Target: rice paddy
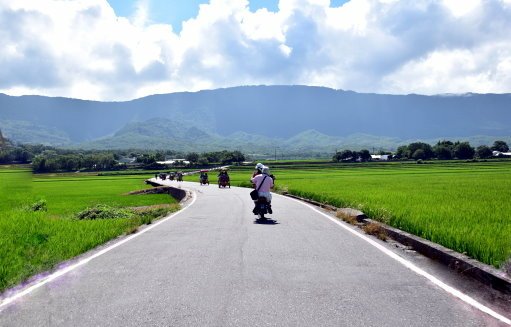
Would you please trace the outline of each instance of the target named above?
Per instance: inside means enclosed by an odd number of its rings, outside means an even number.
[[[359,208],[372,218],[440,244],[495,267],[502,267],[511,257],[511,161],[496,162],[438,162],[419,165],[411,163],[330,164],[320,163],[298,163],[275,165],[269,164],[277,178],[276,183],[278,190],[341,207]],[[127,192],[148,187],[142,182],[155,174],[104,176],[78,174],[56,175],[32,175],[28,169],[0,168],[0,283],[0,291],[17,284],[38,273],[50,269],[63,261],[78,255],[120,235],[131,232],[144,222],[139,217],[90,220],[77,220],[77,212],[99,204],[117,208],[148,206],[158,204],[171,204],[170,211],[178,209],[175,200],[164,194],[128,196]],[[234,167],[230,173],[232,186],[248,186],[252,168]],[[215,187],[216,173],[210,173],[210,183]],[[192,175],[184,179],[198,182],[198,176]]]
[[[350,207],[360,209],[370,217],[444,246],[496,267],[501,267],[511,256],[511,161],[501,162],[439,162],[421,165],[413,163],[388,163],[320,165],[304,165],[281,168],[277,166],[271,171],[277,176],[276,187],[292,194],[341,207]],[[246,185],[251,171],[235,170],[231,173],[233,185]]]
[[[164,194],[128,196],[126,192],[146,188],[143,178],[151,176],[118,176],[120,177],[37,175],[32,179],[31,171],[24,169],[0,169],[0,231],[0,291],[17,284],[38,273],[50,269],[59,263],[83,253],[120,235],[132,232],[141,224],[149,222],[151,218],[135,214],[130,218],[123,218],[88,220],[78,220],[75,215],[84,209],[100,204],[115,208],[146,206],[158,204],[169,204],[165,212],[175,211],[179,207],[175,200]],[[161,214],[161,209],[155,213]]]

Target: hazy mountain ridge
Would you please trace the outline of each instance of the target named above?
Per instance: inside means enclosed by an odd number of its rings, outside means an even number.
[[[24,143],[39,143],[47,145],[62,146],[71,145],[72,143],[67,133],[54,127],[41,125],[30,121],[0,120],[0,128],[6,136],[8,138],[17,142]]]
[[[110,147],[185,147],[189,149],[213,149],[228,148],[232,149],[280,147],[292,151],[349,148],[394,148],[408,140],[469,139],[479,135],[478,139],[506,139],[511,133],[508,123],[511,119],[511,94],[486,94],[440,95],[436,96],[363,94],[319,87],[295,86],[247,86],[205,91],[156,95],[125,102],[103,102],[36,96],[14,97],[0,94],[0,127],[6,136],[16,141],[62,145]]]
[[[276,138],[272,139],[264,136],[248,134],[244,132],[237,132],[225,137],[214,133],[208,133],[195,126],[185,126],[177,129],[178,124],[167,119],[152,119],[145,122],[133,123],[127,125],[113,136],[90,142],[81,143],[80,147],[91,149],[125,149],[129,148],[158,149],[170,149],[187,152],[200,151],[240,150],[246,153],[270,154],[277,150],[281,153],[333,153],[337,150],[346,149],[351,149],[355,150],[366,149],[373,151],[382,150],[395,150],[398,146],[417,141],[422,141],[433,144],[440,140],[447,139],[442,137],[435,139],[415,139],[401,140],[396,138],[382,137],[365,134],[354,134],[344,137],[329,136],[314,130],[305,131],[287,139]],[[496,138],[491,136],[477,136],[468,138],[460,137],[449,138],[454,141],[468,141],[475,146],[484,144],[488,145],[493,143]],[[505,141],[511,144],[511,137],[501,137]]]

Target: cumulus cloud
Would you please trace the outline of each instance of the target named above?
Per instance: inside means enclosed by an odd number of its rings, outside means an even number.
[[[511,29],[511,0],[423,0],[413,1],[379,0],[352,0],[339,7],[330,7],[330,0],[280,0],[277,13],[262,9],[251,13],[248,0],[212,0],[207,4],[201,5],[197,16],[185,22],[180,33],[173,31],[171,25],[153,24],[148,16],[148,0],[139,0],[136,14],[130,18],[117,17],[106,0],[0,0],[0,66],[0,91],[9,94],[37,94],[103,100],[125,100],[156,93],[197,90],[240,85],[275,84],[294,84],[317,85],[363,92],[392,93],[419,93],[423,94],[477,92],[511,92],[511,45],[508,34]]]

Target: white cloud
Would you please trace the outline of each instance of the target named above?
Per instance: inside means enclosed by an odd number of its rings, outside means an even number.
[[[482,93],[504,93],[509,92],[508,85],[511,85],[511,47],[505,44],[490,46],[482,46],[475,51],[465,50],[443,51],[434,52],[423,58],[408,63],[393,74],[386,77],[384,81],[388,88],[388,92],[409,93],[462,93],[472,90]]]
[[[330,0],[279,0],[279,12],[271,12],[265,9],[250,12],[247,0],[211,0],[209,4],[201,5],[197,17],[184,22],[182,31],[177,35],[170,25],[152,24],[148,12],[148,0],[139,0],[137,13],[129,19],[117,17],[106,0],[0,0],[0,66],[0,92],[11,94],[37,94],[107,100],[129,99],[151,94],[251,84],[297,84],[318,85],[367,92],[403,93],[494,92],[511,92],[511,48],[508,33],[511,28],[511,4],[509,0],[446,0],[438,1],[352,0],[338,8],[329,8]]]
[[[443,0],[444,5],[448,8],[455,17],[461,17],[466,15],[478,9],[481,5],[481,0]]]

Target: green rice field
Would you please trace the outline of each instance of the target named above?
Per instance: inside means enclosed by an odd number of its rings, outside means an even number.
[[[502,162],[436,162],[427,164],[403,163],[335,164],[297,164],[290,166],[268,164],[276,176],[276,187],[292,194],[341,207],[359,208],[370,217],[470,256],[480,261],[500,268],[511,256],[511,161]],[[247,186],[251,173],[251,169],[234,168],[231,172],[232,185]]]
[[[174,199],[165,194],[143,195],[125,195],[130,191],[148,188],[142,181],[149,176],[123,176],[113,177],[78,175],[37,175],[33,178],[30,170],[24,169],[0,169],[0,229],[2,233],[0,237],[0,291],[17,284],[38,273],[50,269],[59,263],[78,255],[120,235],[132,232],[140,225],[149,222],[137,215],[130,218],[99,219],[93,220],[79,220],[75,218],[77,213],[89,207],[101,204],[117,208],[148,206],[158,204],[170,204],[163,212],[176,211],[179,206]],[[34,203],[44,203],[47,210],[33,211]]]
[[[365,212],[368,216],[468,255],[483,262],[500,268],[511,256],[511,161],[496,162],[437,162],[424,164],[404,163],[335,164],[318,162],[266,163],[277,177],[276,184],[278,190],[337,206],[358,208]],[[0,168],[0,291],[13,286],[68,259],[78,255],[120,235],[131,232],[144,222],[139,217],[90,220],[76,220],[76,213],[100,203],[117,208],[149,206],[156,204],[171,204],[170,212],[179,208],[174,200],[166,195],[125,195],[130,191],[148,187],[142,182],[155,173],[128,175],[49,174],[32,176],[30,169]],[[253,167],[233,167],[230,172],[232,186],[248,186]],[[44,203],[46,210],[32,211],[36,203]],[[216,181],[216,172],[210,172],[210,182],[214,188]],[[199,176],[193,175],[184,179],[197,182]]]

